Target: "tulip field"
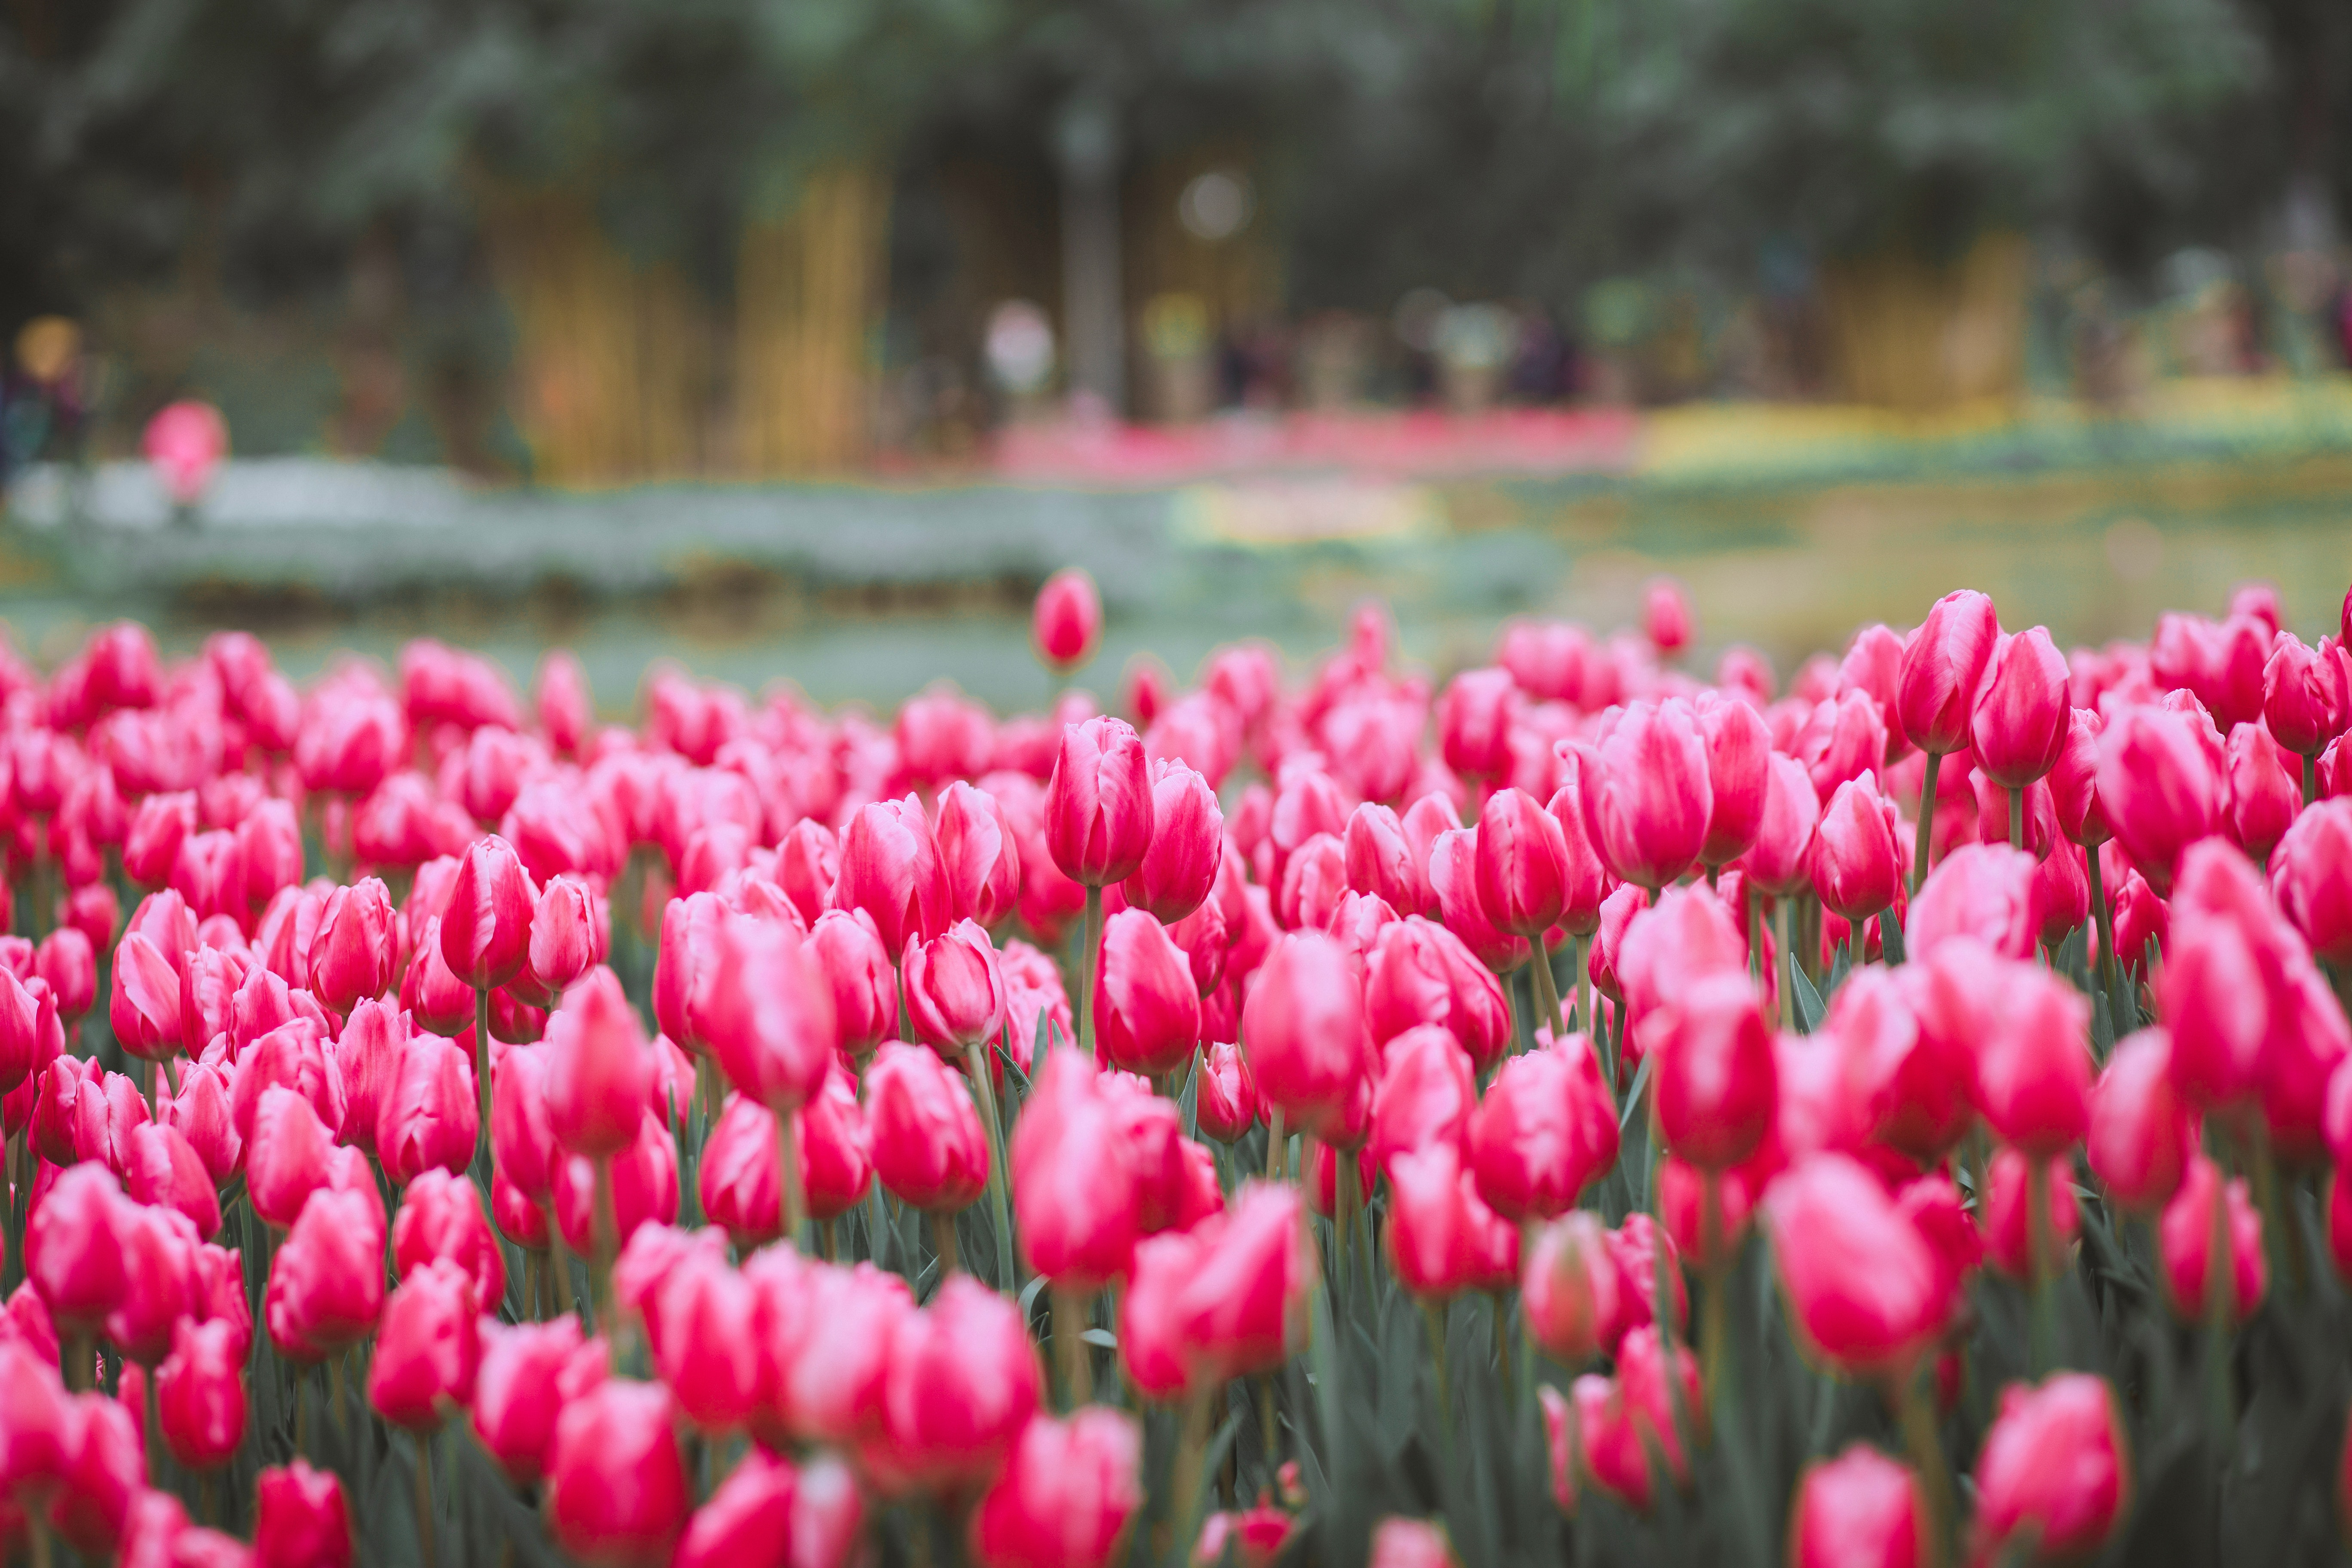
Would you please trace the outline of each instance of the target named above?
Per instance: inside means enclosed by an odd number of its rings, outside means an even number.
[[[1809,660],[1787,680],[1737,647],[1700,669],[1683,595],[1662,581],[1614,631],[1534,620],[1497,627],[1490,664],[1437,675],[1402,664],[1379,606],[1305,670],[1255,643],[1221,648],[1183,688],[1146,668],[1109,705],[1077,689],[1103,631],[1094,585],[1072,571],[1039,593],[1033,641],[1061,692],[1047,712],[998,716],[941,683],[882,717],[655,672],[621,723],[560,649],[522,694],[487,659],[427,640],[295,686],[256,637],[222,633],[174,663],[136,623],[105,626],[54,670],[0,655],[0,1083],[7,1173],[0,1318],[0,1536],[8,1563],[182,1568],[573,1563],[628,1568],[1671,1563],[1935,1568],[2003,1563],[2334,1563],[2352,1521],[2352,1192],[2334,1177],[2352,1158],[2352,616],[2306,643],[2257,584],[2217,617],[2168,613],[2142,642],[2067,651],[1963,589]]]

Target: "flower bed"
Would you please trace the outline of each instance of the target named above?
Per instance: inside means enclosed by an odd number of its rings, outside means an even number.
[[[2325,1557],[2343,1497],[2352,1204],[2330,1173],[2351,1155],[2352,668],[2339,634],[2305,646],[2252,589],[2220,621],[2168,615],[2147,644],[2066,653],[1956,592],[1907,634],[1874,625],[1778,695],[1760,659],[1733,649],[1706,683],[1682,668],[1689,616],[1661,584],[1635,637],[1523,622],[1443,688],[1394,662],[1379,610],[1294,689],[1263,647],[1223,649],[1183,691],[1144,679],[1112,718],[1083,693],[1003,720],[940,687],[877,721],[656,673],[634,727],[599,726],[578,665],[550,653],[527,703],[482,659],[419,641],[392,679],[352,663],[300,691],[242,634],[167,666],[139,626],[108,626],[55,672],[0,664],[12,937],[0,938],[0,1089],[8,1144],[0,1460],[9,1555],[160,1564],[494,1562],[712,1565],[1675,1562],[1841,1563]],[[1065,574],[1037,601],[1038,655],[1065,678],[1092,658],[1102,616],[1088,582]]]

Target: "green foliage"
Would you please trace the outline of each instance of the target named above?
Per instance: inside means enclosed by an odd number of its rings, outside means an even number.
[[[26,0],[0,21],[0,131],[17,174],[0,199],[0,290],[30,310],[194,258],[259,290],[332,279],[356,236],[392,232],[429,259],[463,242],[483,177],[593,189],[610,231],[635,251],[681,256],[719,279],[740,219],[788,199],[797,169],[844,152],[1011,150],[1045,166],[1068,103],[1106,104],[1132,157],[1246,138],[1261,156],[1300,302],[1387,306],[1408,285],[1543,297],[1613,273],[1681,261],[1748,269],[1767,243],[1829,256],[1890,246],[1949,252],[1990,224],[2073,231],[2121,255],[2194,226],[2230,239],[2275,204],[2298,169],[2347,202],[2352,116],[2328,112],[2352,60],[2352,33],[2322,0],[1407,0],[1373,7],[1341,0],[886,0],[877,4],[475,0]]]

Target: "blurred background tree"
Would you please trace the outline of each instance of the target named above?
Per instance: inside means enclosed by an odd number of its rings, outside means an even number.
[[[2036,267],[2135,280],[2191,244],[2239,258],[2328,253],[2352,195],[2352,10],[2338,0],[12,0],[0,14],[0,327],[56,311],[89,321],[126,424],[193,383],[242,394],[241,450],[326,447],[562,482],[835,469],[857,464],[912,381],[936,409],[987,403],[981,339],[996,301],[1041,299],[1062,328],[1068,383],[1118,405],[1150,401],[1157,356],[1219,354],[1213,374],[1247,382],[1279,321],[1298,324],[1280,374],[1307,381],[1417,291],[1521,302],[1601,360],[1601,394],[1656,398],[1710,389],[1683,341],[1729,331],[1818,345],[1778,353],[1760,389],[1928,407],[2018,389]],[[1182,205],[1226,171],[1237,227],[1223,233]],[[1680,280],[1703,279],[1744,314],[1710,324]],[[1649,342],[1638,367],[1608,370],[1612,343]],[[1341,371],[1328,396],[1373,385]],[[2291,273],[2283,291],[2333,285]]]

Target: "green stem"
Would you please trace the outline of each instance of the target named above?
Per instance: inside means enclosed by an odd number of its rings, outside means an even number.
[[[494,1167],[491,1140],[492,1112],[492,1089],[489,1051],[489,989],[478,987],[475,1020],[475,1058],[478,1106],[478,1141],[475,1161],[485,1215],[491,1212],[491,1185]]]
[[[1922,1482],[1927,1514],[1927,1563],[1934,1568],[1948,1560],[1949,1531],[1956,1515],[1951,1479],[1945,1463],[1928,1389],[1930,1379],[1924,1370],[1908,1374],[1899,1402],[1899,1418],[1906,1447]]]
[[[954,1214],[935,1211],[930,1215],[935,1252],[939,1260],[941,1281],[961,1268]]]
[[[2234,1305],[2235,1270],[2227,1211],[2227,1173],[2216,1159],[2205,1274],[2209,1412],[2216,1454],[2226,1454],[2233,1445],[2235,1416],[2230,1374],[2230,1342]]]
[[[421,1553],[425,1568],[434,1568],[436,1559],[435,1516],[432,1491],[431,1438],[429,1432],[415,1433],[416,1454],[415,1468],[416,1521]]]
[[[1748,965],[1752,981],[1760,984],[1762,977],[1763,951],[1761,940],[1761,920],[1760,895],[1751,878],[1743,876],[1741,886],[1743,900],[1742,918],[1748,949]]]
[[[2021,849],[2023,846],[2023,788],[2016,786],[2009,788],[2010,821],[2010,842],[2012,848]]]
[[[1941,753],[1930,751],[1926,753],[1926,766],[1915,836],[1915,854],[1909,891],[1915,899],[1928,869],[1932,846],[1932,832]]]
[[[1335,1260],[1333,1273],[1336,1298],[1342,1302],[1347,1301],[1350,1281],[1349,1234],[1357,1195],[1353,1152],[1335,1148],[1333,1222]]]
[[[1539,1016],[1537,1033],[1538,1046],[1544,1034],[1548,1034],[1556,1039],[1560,1032],[1560,1011],[1556,982],[1550,964],[1550,952],[1542,932],[1533,938],[1534,954],[1531,977],[1534,988],[1534,997]]]
[[[775,1125],[780,1168],[781,1217],[786,1244],[796,1251],[803,1249],[803,1233],[806,1205],[799,1149],[798,1111],[793,1108],[779,1105],[771,1108]]]
[[[1021,1284],[1015,1273],[1007,1189],[1009,1177],[1003,1129],[998,1115],[988,1047],[984,1042],[976,1042],[965,1047],[966,1064],[971,1076],[990,1147],[991,1165],[987,1185],[994,1225],[999,1269],[999,1289],[1017,1292]]]
[[[2313,804],[2316,797],[2316,753],[2305,753],[2302,757],[2302,795],[2303,804],[2307,806]]]
[[[1052,1337],[1066,1408],[1075,1409],[1090,1402],[1093,1396],[1091,1360],[1082,1335],[1092,1299],[1073,1290],[1055,1289],[1051,1291]]]
[[[2029,1156],[2026,1186],[2029,1239],[2028,1285],[2031,1296],[2030,1346],[2032,1373],[2037,1378],[2046,1374],[2056,1364],[2053,1238],[2050,1223],[2051,1192],[2049,1163],[2039,1156]]]
[[[1286,1143],[1287,1139],[1285,1128],[1285,1110],[1278,1105],[1273,1108],[1270,1119],[1267,1170],[1267,1179],[1276,1181],[1286,1180],[1287,1176]]]
[[[549,1267],[554,1280],[553,1300],[563,1313],[576,1316],[577,1307],[572,1276],[570,1249],[551,1212],[548,1223],[550,1242]]]
[[[1793,940],[1794,910],[1795,900],[1784,895],[1779,901],[1780,973],[1776,975],[1780,1030],[1792,1033],[1794,1026],[1793,979],[1795,960]]]
[[[1441,1438],[1450,1458],[1453,1445],[1453,1409],[1450,1395],[1446,1341],[1446,1304],[1424,1300],[1423,1307],[1433,1354],[1438,1422]]]
[[[1083,929],[1082,981],[1078,1016],[1080,1050],[1092,1061],[1095,1055],[1095,1030],[1094,1005],[1102,912],[1102,894],[1099,887],[1088,887],[1086,895]]]
[[[592,1238],[593,1254],[591,1261],[592,1286],[597,1331],[606,1336],[609,1347],[616,1354],[619,1348],[618,1324],[614,1320],[612,1277],[617,1245],[617,1224],[611,1155],[597,1155],[593,1158],[594,1179]]]
[[[1598,1047],[1600,1037],[1594,1016],[1589,959],[1582,939],[1572,939],[1571,952],[1577,989],[1577,1011],[1573,1021],[1575,1027],[1591,1036]]]

